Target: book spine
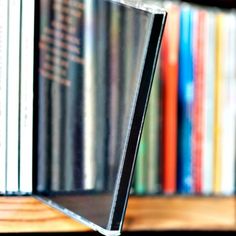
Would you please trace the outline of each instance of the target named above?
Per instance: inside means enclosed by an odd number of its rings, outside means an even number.
[[[28,193],[32,192],[32,146],[33,138],[32,136],[33,132],[32,128],[33,124],[33,76],[34,40],[34,1],[28,0],[22,0],[22,13],[21,36],[21,68],[20,95],[20,191],[24,193]]]
[[[234,194],[235,168],[235,119],[233,100],[235,92],[235,87],[234,83],[235,77],[235,39],[235,17],[232,13],[230,14],[224,15],[223,21],[224,25],[224,42],[222,55],[223,57],[222,70],[223,74],[222,95],[222,141],[221,143],[222,147],[221,160],[222,158],[221,173],[221,193],[225,195],[230,195]]]
[[[218,13],[216,17],[216,59],[215,64],[216,62],[216,76],[215,81],[214,100],[215,104],[214,117],[214,168],[214,176],[213,191],[216,195],[221,193],[221,164],[222,166],[221,157],[221,147],[222,121],[222,85],[223,81],[222,74],[222,61],[223,31],[223,15],[222,13]]]
[[[203,111],[204,117],[204,134],[203,149],[202,174],[203,178],[202,189],[202,193],[207,195],[212,194],[213,190],[213,146],[214,114],[214,94],[215,72],[215,40],[216,42],[215,33],[215,12],[209,12],[206,16],[205,27],[205,43],[206,47],[205,48],[204,61],[208,61],[208,66],[205,66],[204,75],[205,86],[204,95],[205,99]]]
[[[21,54],[20,45],[20,37],[21,15],[21,0],[9,0],[9,33],[8,60],[8,71],[7,94],[7,184],[6,188],[9,193],[14,192],[18,192],[19,160],[19,98],[20,66],[20,52]]]
[[[234,10],[234,12],[230,18],[230,26],[232,22],[232,28],[230,38],[230,48],[232,59],[231,57],[230,83],[229,87],[230,93],[230,102],[229,100],[230,105],[231,117],[232,127],[230,127],[230,131],[232,136],[231,146],[232,150],[231,155],[231,159],[232,163],[230,167],[231,179],[229,186],[230,186],[228,192],[230,192],[230,194],[235,194],[236,190],[236,185],[235,187],[236,181],[236,174],[235,176],[236,170],[235,160],[236,154],[236,107],[235,103],[236,99],[236,66],[235,68],[236,60],[236,31],[236,14]]]
[[[147,140],[148,134],[148,129],[149,115],[147,111],[142,134],[139,147],[135,172],[135,193],[138,194],[146,194],[147,188],[147,166],[148,146],[148,138]]]
[[[52,112],[49,118],[52,132],[51,147],[51,164],[50,169],[51,177],[51,191],[58,191],[64,189],[65,185],[64,172],[64,162],[65,164],[64,157],[65,154],[64,149],[64,144],[65,142],[63,133],[65,133],[64,122],[65,124],[65,119],[62,118],[64,113],[65,100],[66,100],[65,96],[66,90],[60,83],[52,83],[51,88],[52,97],[51,106],[51,110]],[[61,65],[63,61],[63,55],[62,52],[64,51],[58,48],[57,55],[53,55],[50,65],[52,67],[52,71],[50,71],[54,77],[56,77],[63,74],[63,67],[58,65]],[[62,4],[56,5],[57,10],[52,13],[54,17],[57,22],[61,22],[61,19],[63,15],[63,8]],[[57,36],[56,32],[59,32],[53,28],[52,33],[49,34],[53,43],[53,48],[58,43],[63,43],[63,39]],[[69,27],[68,23],[63,23]],[[46,67],[50,68],[48,64]],[[56,1],[53,2],[56,4]],[[50,158],[50,156],[47,157]]]
[[[67,97],[66,112],[66,142],[65,140],[66,150],[65,159],[66,165],[65,178],[67,185],[66,190],[71,190],[75,191],[80,190],[84,188],[85,179],[86,177],[84,171],[84,162],[86,161],[84,157],[84,127],[84,102],[85,96],[83,91],[85,80],[85,42],[84,34],[85,30],[84,28],[85,20],[85,6],[84,1],[78,1],[77,7],[74,9],[69,5],[66,7],[71,9],[71,14],[70,16],[71,22],[69,27],[75,32],[71,33],[72,37],[73,35],[74,40],[78,42],[78,45],[71,42],[67,40],[68,50],[68,55],[67,62],[69,65],[67,71],[67,79],[69,82]],[[68,49],[72,46],[73,50]],[[71,32],[65,31],[69,34]]]
[[[193,68],[192,45],[192,22],[193,14],[192,9],[186,5],[181,8],[180,23],[180,42],[179,67],[178,104],[178,120],[179,124],[178,143],[178,190],[180,193],[187,194],[192,193],[193,188],[192,173],[192,116],[193,94]]]
[[[230,26],[232,22],[232,29],[230,37],[230,48],[232,59],[231,57],[230,83],[229,87],[230,93],[230,102],[229,100],[230,105],[231,117],[232,127],[230,127],[230,131],[232,136],[232,145],[231,160],[232,165],[230,166],[231,170],[231,175],[232,175],[230,183],[229,191],[231,194],[235,194],[236,190],[236,185],[235,187],[236,179],[236,174],[235,176],[236,170],[235,160],[236,154],[236,108],[235,104],[236,98],[236,66],[235,68],[236,60],[236,31],[236,14],[234,10],[234,12],[230,18]]]
[[[119,61],[120,53],[120,16],[119,5],[112,5],[110,9],[111,14],[110,23],[110,44],[109,42],[111,56],[110,54],[110,60],[109,64],[110,68],[109,75],[109,89],[110,87],[109,94],[109,156],[108,154],[109,160],[109,184],[110,182],[109,188],[113,189],[113,185],[115,181],[117,163],[118,157],[117,159],[117,155],[121,154],[117,151],[117,146],[119,142],[118,124],[119,114],[119,89],[120,69],[120,59]]]
[[[102,1],[97,1],[97,10],[98,18],[97,22],[94,22],[95,26],[96,35],[93,43],[97,42],[95,49],[96,70],[95,74],[96,78],[95,80],[96,108],[96,120],[95,118],[96,126],[95,159],[96,170],[95,187],[96,191],[102,191],[106,189],[107,184],[108,180],[106,176],[108,172],[108,157],[107,153],[108,147],[107,142],[108,132],[107,134],[108,126],[106,116],[108,113],[108,105],[103,101],[106,101],[107,93],[107,85],[109,65],[109,58],[107,55],[107,51],[109,39],[109,31],[107,30],[109,26],[109,14],[108,7],[106,3]]]
[[[51,86],[52,99],[51,104],[51,117],[49,117],[52,133],[52,137],[51,141],[52,145],[50,152],[51,152],[51,165],[50,169],[51,181],[51,187],[52,191],[61,191],[65,190],[66,182],[66,178],[71,175],[65,176],[65,146],[66,138],[64,134],[66,133],[66,120],[65,116],[66,112],[66,98],[68,89],[67,86],[63,86],[62,83],[54,82]],[[68,49],[60,46],[57,47],[57,45],[63,45],[64,42],[67,46],[68,40],[68,35],[64,33],[62,29],[54,25],[50,30],[48,34],[50,36],[53,43],[54,52],[50,65],[52,69],[51,74],[56,78],[67,79],[67,73],[64,66],[67,62],[67,58],[65,58],[65,52],[68,53]],[[70,20],[65,17],[64,11],[68,9],[66,4],[66,2],[64,6],[62,3],[54,1],[54,6],[53,4],[54,11],[52,14],[56,22],[59,22],[63,25],[69,29],[70,27]]]
[[[162,72],[163,106],[163,161],[163,189],[164,193],[168,194],[172,194],[176,192],[177,172],[177,112],[178,108],[177,104],[178,96],[178,62],[179,40],[179,14],[180,10],[178,5],[166,5],[166,6],[171,14],[168,18],[163,39],[162,50],[161,64]],[[173,28],[173,24],[176,26]]]
[[[49,172],[51,169],[51,165],[50,161],[48,157],[50,154],[51,145],[49,137],[51,133],[49,126],[50,122],[48,117],[51,116],[50,90],[52,81],[46,79],[47,65],[50,65],[51,57],[48,52],[49,46],[46,40],[45,33],[45,28],[49,27],[52,17],[51,2],[40,2],[40,10],[41,18],[39,46],[39,75],[38,82],[38,116],[39,114],[38,122],[38,134],[37,157],[37,167],[38,165],[37,174],[37,191],[41,192],[51,189],[50,183]]]
[[[0,194],[4,194],[6,190],[6,100],[7,92],[6,94],[7,86],[7,73],[8,51],[8,1],[2,0],[0,0]]]
[[[95,26],[94,17],[95,11],[94,7],[95,7],[94,1],[89,0],[85,2],[85,37],[85,72],[84,89],[84,109],[83,113],[84,121],[84,140],[83,144],[84,154],[84,167],[83,165],[84,173],[84,184],[83,188],[88,190],[94,188],[95,186],[96,171],[95,166],[95,150],[96,146],[95,141],[96,141],[93,137],[96,133],[96,123],[95,119],[96,115],[96,74],[94,63],[95,65],[95,41],[94,43],[95,35]]]
[[[83,29],[84,21],[84,7],[82,3],[74,4],[72,8],[72,2],[52,1],[50,3],[44,2],[41,5],[43,15],[42,19],[40,43],[39,105],[39,122],[38,167],[38,177],[39,181],[38,186],[38,191],[44,192],[53,191],[77,191],[83,187],[83,103],[84,47]]]
[[[147,120],[148,124],[148,139],[147,164],[147,168],[145,171],[147,174],[147,189],[146,193],[149,194],[153,194],[158,193],[159,189],[158,182],[159,184],[158,167],[159,162],[158,159],[159,158],[158,151],[159,146],[158,139],[158,94],[159,96],[158,89],[159,89],[158,85],[160,72],[159,67],[159,65],[157,65],[150,96],[148,110],[147,109],[148,117],[150,119]]]
[[[205,48],[204,35],[200,33],[205,31],[204,30],[205,12],[202,10],[197,10],[194,15],[194,32],[195,30],[194,41],[194,92],[193,115],[193,134],[192,153],[193,163],[192,161],[193,167],[193,191],[198,194],[202,193],[202,181],[203,183],[202,175],[202,171],[203,137],[203,103],[205,98],[204,95],[204,76],[203,78],[204,72],[204,58],[203,56]]]

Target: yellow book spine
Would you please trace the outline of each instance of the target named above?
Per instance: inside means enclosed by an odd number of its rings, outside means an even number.
[[[223,14],[217,14],[216,17],[216,60],[215,89],[214,102],[215,100],[214,122],[214,153],[213,151],[214,159],[214,167],[213,165],[214,170],[213,181],[213,190],[214,194],[220,194],[221,188],[221,134],[221,104],[222,96],[221,92],[222,88],[222,58],[223,36]]]

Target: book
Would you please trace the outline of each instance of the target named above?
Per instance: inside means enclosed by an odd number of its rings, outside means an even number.
[[[7,153],[6,174],[6,191],[11,193],[15,193],[19,191],[18,177],[19,173],[19,114],[19,94],[20,72],[20,54],[21,56],[20,45],[21,40],[20,37],[21,13],[21,6],[22,2],[18,0],[9,0],[9,7],[8,40],[8,46],[7,77],[7,115],[7,121],[6,125],[7,129],[6,138]]]
[[[144,125],[142,136],[140,142],[139,150],[138,151],[136,167],[135,174],[135,193],[141,195],[146,193],[147,191],[147,167],[148,147],[148,122],[149,120],[147,118],[149,118],[147,112],[146,123]]]
[[[1,0],[0,3],[0,194],[2,194],[6,193],[6,180],[7,182],[6,173],[7,175],[6,168],[7,159],[6,156],[6,149],[7,151],[6,144],[6,127],[7,121],[6,106],[7,108],[6,100],[7,92],[6,94],[7,88],[7,76],[8,70],[7,72],[8,50],[8,1]]]
[[[191,194],[193,191],[193,183],[192,160],[192,114],[193,100],[194,96],[193,94],[194,90],[193,79],[193,53],[192,48],[193,38],[192,40],[193,32],[193,11],[190,6],[186,5],[182,7],[180,15],[180,32],[179,71],[178,98],[178,127],[179,125],[178,135],[178,192],[185,194]]]
[[[142,135],[138,152],[136,168],[135,173],[134,190],[135,194],[139,195],[150,194],[155,194],[161,191],[159,166],[160,166],[159,150],[160,146],[159,133],[159,125],[158,114],[160,114],[159,99],[159,93],[160,85],[159,87],[160,77],[160,65],[158,62],[156,69],[154,78],[148,106]]]
[[[83,125],[84,131],[83,139],[84,161],[83,165],[84,177],[83,184],[85,189],[93,189],[95,186],[96,170],[95,163],[96,165],[95,157],[96,153],[95,152],[96,139],[90,137],[95,136],[96,138],[96,124],[95,117],[97,113],[96,103],[97,97],[96,93],[100,91],[96,91],[96,81],[98,77],[96,75],[97,72],[94,66],[96,63],[96,38],[96,34],[95,27],[97,26],[95,23],[95,19],[92,15],[96,14],[95,8],[97,8],[99,3],[95,4],[91,1],[87,1],[85,4],[84,23],[85,21],[84,29],[85,33],[84,34],[85,49],[84,56],[85,63],[84,70],[84,76],[85,78],[83,84],[84,101],[83,112]],[[101,94],[103,91],[101,88]],[[103,104],[100,108],[102,109]]]
[[[221,141],[222,135],[221,137],[222,131],[222,88],[223,78],[222,73],[222,69],[221,64],[222,66],[223,40],[223,13],[218,13],[216,16],[216,59],[215,63],[216,67],[215,68],[216,72],[214,94],[214,101],[215,105],[214,114],[214,168],[213,192],[216,194],[220,194],[221,193],[220,189],[221,181],[221,164],[222,166],[221,157]]]
[[[235,105],[233,101],[235,101],[235,71],[235,35],[236,24],[235,23],[235,15],[232,13],[225,15],[223,20],[224,24],[224,42],[222,56],[223,61],[227,61],[227,63],[224,63],[222,67],[222,75],[223,79],[222,88],[222,125],[221,156],[221,177],[220,190],[222,194],[226,195],[230,195],[234,194],[235,190],[235,143],[236,141],[235,136],[236,132],[235,121]]]
[[[20,48],[21,52],[20,59],[20,86],[19,84],[20,92],[19,98],[20,100],[19,110],[20,115],[19,120],[20,124],[19,125],[19,147],[20,145],[19,152],[20,159],[19,164],[19,191],[23,193],[32,193],[33,169],[33,135],[32,137],[33,129],[33,87],[34,49],[34,11],[35,7],[34,5],[34,1],[28,0],[22,0],[21,28],[21,43]]]
[[[36,186],[35,188],[39,191],[43,191],[44,188],[50,189],[48,181],[48,173],[50,170],[50,164],[49,159],[47,159],[48,152],[50,152],[51,143],[47,135],[50,135],[50,131],[48,127],[49,122],[49,118],[45,114],[47,110],[49,117],[51,116],[50,100],[43,96],[40,96],[36,101],[36,98],[34,104],[38,109],[33,111],[36,112],[42,108],[41,112],[35,113],[39,116],[35,118],[38,123],[35,127],[42,132],[38,138],[38,134],[34,128],[34,134],[36,135],[34,145],[37,145],[36,155],[39,149],[40,151],[41,158],[34,161],[36,167],[38,172],[36,173],[37,177],[35,178]],[[42,28],[45,25],[49,25],[50,19],[49,20],[50,12],[50,2],[41,2],[34,6],[39,8],[40,15],[42,23],[42,27],[40,28],[35,28],[35,32],[38,33],[38,40],[40,40],[39,45],[35,45],[37,51],[37,47],[42,52],[47,49],[46,44],[41,38],[43,33],[43,29]],[[50,92],[49,90],[50,82],[49,80],[47,85],[43,79],[39,78],[35,83],[36,90],[34,89],[35,94],[38,94],[39,89],[45,93],[49,98]],[[45,62],[50,61],[50,56],[43,55],[45,56]],[[40,58],[35,64],[39,67],[40,63]],[[39,69],[37,69],[37,77],[38,75]],[[39,32],[36,31],[39,30]]]
[[[108,145],[104,145],[108,137],[107,132],[109,125],[104,117],[108,114],[109,109],[108,104],[104,103],[108,94],[108,87],[107,83],[109,71],[109,59],[106,54],[109,47],[110,35],[107,29],[109,26],[109,8],[104,1],[97,1],[97,8],[98,20],[94,27],[96,32],[94,43],[96,46],[95,42],[99,42],[95,48],[96,69],[95,89],[96,107],[96,120],[95,118],[96,126],[96,137],[95,141],[96,149],[95,153],[96,167],[96,174],[97,178],[95,180],[96,189],[99,191],[103,191],[107,186],[108,181],[106,174],[108,171]]]
[[[177,130],[178,102],[178,74],[179,60],[178,56],[179,48],[179,21],[180,9],[178,5],[167,3],[165,6],[170,14],[168,18],[163,39],[161,59],[161,75],[160,79],[162,80],[163,120],[162,125],[163,139],[162,137],[163,146],[162,155],[163,161],[162,165],[163,169],[163,192],[168,194],[172,194],[176,192],[177,174]],[[175,24],[174,28],[171,26]]]
[[[206,43],[204,40],[204,35],[200,33],[205,31],[205,24],[206,12],[203,10],[199,10],[194,12],[193,21],[194,32],[193,33],[193,52],[194,74],[194,99],[192,112],[193,112],[192,118],[193,122],[192,137],[192,151],[193,185],[193,192],[198,194],[202,193],[203,175],[202,177],[203,147],[203,137],[204,135],[203,130],[204,112],[203,108],[205,99],[204,94],[205,86],[206,82],[204,80],[204,72],[205,68],[204,53],[206,47]]]
[[[161,183],[160,176],[160,171],[158,167],[160,166],[160,160],[159,151],[160,145],[159,124],[160,106],[159,102],[160,91],[159,93],[160,87],[160,82],[159,84],[160,76],[160,61],[158,61],[153,82],[152,88],[149,101],[149,106],[147,112],[147,116],[145,120],[148,124],[148,129],[147,134],[148,138],[147,153],[147,158],[146,156],[147,163],[146,170],[147,174],[146,181],[147,181],[146,186],[146,194],[155,194],[161,191],[160,181]]]
[[[108,153],[109,171],[108,169],[109,175],[109,188],[113,188],[115,181],[115,177],[114,173],[116,172],[117,161],[117,157],[118,153],[117,150],[120,140],[119,141],[120,136],[118,122],[119,118],[119,114],[120,98],[119,100],[120,93],[120,89],[119,91],[121,76],[122,78],[121,71],[121,63],[120,59],[122,46],[121,45],[121,26],[120,21],[122,16],[118,5],[112,5],[110,8],[110,17],[109,30],[110,36],[109,49],[111,54],[110,58],[110,62],[108,62],[109,68],[109,88],[108,92],[109,96],[109,120],[108,118],[109,126],[109,137],[113,137],[108,139],[108,146],[109,148]]]
[[[208,195],[213,193],[213,148],[214,150],[213,141],[214,115],[214,94],[215,72],[215,60],[216,46],[215,41],[216,43],[215,30],[215,12],[208,12],[206,16],[205,23],[205,28],[206,32],[205,37],[205,46],[204,61],[208,61],[208,66],[205,66],[204,75],[205,87],[204,94],[205,100],[203,106],[203,116],[204,114],[203,123],[204,121],[203,127],[204,131],[203,132],[203,144],[202,175],[202,194]]]

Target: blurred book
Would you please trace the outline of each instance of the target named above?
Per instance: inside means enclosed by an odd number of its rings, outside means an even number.
[[[171,194],[224,195],[232,195],[235,191],[235,148],[236,144],[235,113],[236,105],[232,103],[236,93],[235,86],[236,75],[234,66],[236,53],[235,28],[235,10],[221,11],[220,9],[187,4],[175,3],[166,1],[163,5],[169,13],[164,35],[160,61],[161,69],[160,78],[160,95],[153,106],[159,114],[157,124],[160,125],[158,133],[151,140],[146,138],[152,133],[151,129],[146,135],[145,128],[139,151],[140,157],[140,162],[146,172],[137,166],[137,172],[142,173],[141,176],[148,176],[151,169],[146,167],[150,158],[148,148],[144,149],[143,142],[147,148],[154,140],[159,151],[155,161],[159,164],[157,174],[161,184],[155,191],[165,194]],[[149,125],[155,129],[155,125],[151,125],[148,112],[145,127]],[[148,194],[147,183],[143,189],[141,194]],[[160,109],[156,104],[161,104]]]

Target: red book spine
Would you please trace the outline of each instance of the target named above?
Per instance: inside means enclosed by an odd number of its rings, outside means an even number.
[[[167,194],[171,194],[176,192],[177,174],[177,104],[178,96],[177,98],[178,86],[178,54],[179,40],[178,42],[179,34],[179,7],[175,5],[171,5],[168,11],[169,13],[163,39],[163,48],[161,58],[161,71],[163,98],[163,113],[162,142],[163,168],[163,192]]]
[[[194,44],[193,43],[194,59],[195,63],[194,64],[195,82],[194,80],[194,94],[193,117],[193,140],[192,144],[193,172],[193,180],[194,182],[193,187],[195,193],[202,193],[202,169],[203,147],[203,116],[204,88],[204,46],[205,48],[204,41],[204,34],[205,11],[197,11],[195,17],[195,33],[194,37],[196,40]]]

